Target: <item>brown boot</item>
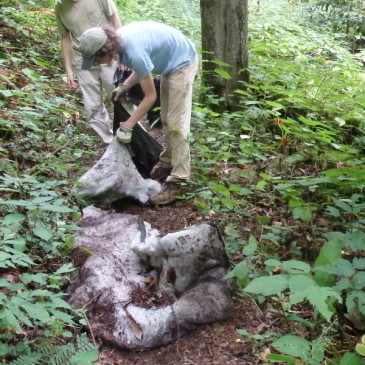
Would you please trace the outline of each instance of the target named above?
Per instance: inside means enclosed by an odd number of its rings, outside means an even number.
[[[162,191],[160,193],[150,197],[150,202],[156,205],[163,206],[163,205],[167,205],[175,201],[175,199],[176,201],[178,196],[182,195],[182,189],[180,185],[180,183],[174,182],[167,182],[163,187]]]
[[[150,177],[151,179],[159,181],[164,179],[168,177],[172,170],[172,168],[168,167],[164,167],[160,165],[157,165],[152,171],[150,175]]]

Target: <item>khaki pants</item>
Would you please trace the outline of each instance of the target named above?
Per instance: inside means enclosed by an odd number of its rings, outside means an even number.
[[[198,56],[190,64],[176,71],[168,76],[161,76],[161,85],[160,89],[161,101],[161,118],[165,140],[166,148],[160,156],[161,166],[172,168],[172,172],[166,181],[176,181],[189,179],[190,175],[190,158],[189,139],[192,104],[192,94],[193,84],[198,66]]]
[[[111,66],[100,66],[96,68],[92,68],[91,70],[76,70],[77,77],[83,96],[85,117],[91,127],[99,136],[104,143],[109,143],[113,140],[113,135],[108,113],[103,102],[103,87],[106,92],[109,99],[114,88],[113,81],[113,77],[118,64],[116,60]]]

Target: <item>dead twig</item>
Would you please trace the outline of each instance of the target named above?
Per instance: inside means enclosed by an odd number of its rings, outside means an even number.
[[[53,154],[57,154],[60,151],[65,148],[72,142],[73,142],[73,139],[72,138],[66,142],[63,146],[61,146],[52,152],[49,153]]]
[[[98,347],[96,343],[93,331],[89,321],[86,315],[87,314],[82,311],[82,313],[86,321],[89,328],[92,339],[93,345],[94,343],[95,348],[99,348]]]
[[[96,299],[98,299],[100,297],[101,293],[97,293],[95,296],[82,307],[81,306],[81,310],[83,310]]]

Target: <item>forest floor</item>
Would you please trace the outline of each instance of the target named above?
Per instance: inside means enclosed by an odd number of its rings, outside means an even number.
[[[277,331],[278,318],[272,313],[263,313],[252,299],[246,296],[242,297],[236,295],[233,299],[234,304],[231,316],[228,320],[203,326],[195,330],[166,346],[140,351],[125,350],[107,345],[101,345],[98,365],[111,365],[115,364],[132,365],[157,365],[161,364],[172,365],[216,365],[220,364],[233,365],[237,364],[244,365],[251,365],[263,363],[262,358],[258,357],[257,352],[248,338],[240,335],[236,329],[244,329],[252,334],[258,334],[269,331]],[[189,200],[179,200],[169,205],[160,207],[147,204],[142,204],[132,199],[122,199],[112,204],[110,208],[119,213],[138,215],[142,220],[149,223],[162,234],[171,233],[201,222],[206,219],[197,213],[195,205]],[[156,127],[148,131],[157,140],[163,145],[161,130]],[[263,356],[268,349],[262,348]],[[219,222],[219,217],[214,216],[214,220]]]

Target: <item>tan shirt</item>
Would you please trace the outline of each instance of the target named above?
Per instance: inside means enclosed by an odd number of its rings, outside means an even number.
[[[81,36],[85,30],[94,27],[98,27],[106,25],[112,26],[109,17],[118,12],[113,0],[79,0],[75,1],[69,0],[56,0],[55,5],[55,12],[58,29],[60,36],[70,31],[73,43],[73,66],[78,69],[81,67],[82,57],[78,50]]]

